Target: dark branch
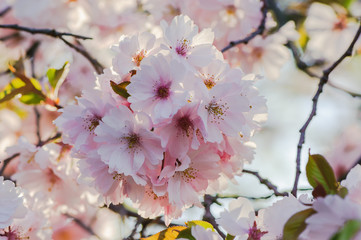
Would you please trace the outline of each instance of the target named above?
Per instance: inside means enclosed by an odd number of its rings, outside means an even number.
[[[95,59],[86,51],[82,45],[78,42],[79,46],[77,46],[64,39],[65,38],[61,37],[59,38],[67,45],[75,50],[86,58],[92,65],[95,70],[96,70],[97,74],[102,74],[104,69],[104,67]]]
[[[99,239],[101,238],[96,234],[94,232],[91,227],[88,226],[81,220],[68,214],[63,214],[67,217],[70,218],[79,226],[91,235],[92,235],[98,238]]]
[[[276,189],[278,188],[268,180],[264,178],[261,177],[258,172],[249,170],[243,169],[243,172],[246,173],[251,174],[257,177],[261,184],[264,184],[269,189],[273,191],[275,196],[288,196],[288,193],[286,192],[280,192]]]
[[[10,40],[10,39],[19,37],[21,35],[17,32],[11,34],[1,37],[0,36],[0,41],[5,41]]]
[[[18,31],[22,31],[27,32],[33,34],[39,34],[46,35],[52,37],[61,39],[64,43],[75,50],[86,58],[92,65],[98,74],[104,73],[103,72],[104,67],[95,59],[88,53],[80,43],[81,42],[77,42],[78,46],[70,42],[63,37],[68,36],[69,36],[73,37],[77,39],[87,40],[88,39],[92,39],[92,38],[65,32],[59,32],[54,29],[39,29],[31,28],[20,26],[16,24],[7,24],[5,25],[0,25],[0,28],[17,30]]]
[[[41,116],[36,106],[35,105],[34,110],[36,125],[36,133],[38,141],[37,145],[40,145],[42,143],[40,129],[40,118]]]
[[[9,6],[4,9],[0,11],[0,17],[2,17],[6,15],[11,9],[11,6]]]
[[[204,198],[203,206],[205,207],[205,212],[203,218],[203,220],[208,222],[212,224],[214,228],[219,234],[224,240],[226,236],[219,228],[215,218],[212,214],[210,208],[212,204],[217,203],[217,197],[216,197],[209,195],[205,195]]]
[[[240,44],[247,44],[247,43],[258,35],[262,35],[265,30],[265,26],[267,15],[268,8],[267,5],[267,0],[263,0],[262,13],[262,18],[260,24],[256,30],[246,37],[242,39],[237,41],[233,41],[229,43],[229,44],[220,51],[223,53],[232,48]]]
[[[55,38],[59,38],[65,36],[71,36],[75,38],[81,39],[83,40],[92,39],[92,38],[75,34],[64,32],[59,32],[54,29],[41,29],[31,28],[20,26],[16,24],[0,24],[0,28],[9,29],[26,32],[33,34],[38,34],[47,35]]]
[[[2,176],[5,170],[5,169],[12,159],[13,159],[20,155],[20,153],[15,153],[17,154],[14,154],[1,162],[3,162],[3,165],[1,169],[0,170],[0,176]]]
[[[301,156],[302,147],[305,141],[305,132],[311,121],[316,114],[318,101],[319,97],[323,90],[324,85],[328,82],[329,76],[334,69],[347,57],[352,56],[352,52],[355,44],[359,37],[361,33],[361,21],[360,26],[353,40],[344,54],[335,62],[328,68],[323,71],[323,75],[320,79],[317,91],[312,100],[313,102],[312,109],[310,114],[307,120],[299,131],[300,135],[299,141],[297,146],[296,169],[296,174],[294,183],[293,188],[291,193],[297,198],[297,189],[299,178],[301,172],[300,168]]]

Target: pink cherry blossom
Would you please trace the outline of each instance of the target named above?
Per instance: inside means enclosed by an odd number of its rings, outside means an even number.
[[[170,25],[163,21],[161,24],[163,30],[165,45],[162,47],[170,50],[173,56],[177,57],[177,59],[184,60],[188,62],[193,66],[204,66],[209,63],[211,59],[215,57],[216,53],[216,49],[212,45],[214,39],[214,35],[210,28],[205,29],[198,33],[198,26],[187,16],[183,15],[179,15],[173,19]]]
[[[166,119],[172,117],[177,112],[179,108],[187,103],[188,95],[184,88],[184,82],[191,80],[186,76],[188,76],[186,68],[183,64],[174,60],[169,60],[169,58],[161,55],[158,55],[154,57],[149,57],[149,63],[143,65],[141,70],[138,71],[127,88],[128,91],[131,96],[127,99],[131,104],[131,109],[135,111],[142,111],[150,115],[155,124],[159,123],[162,119]]]
[[[154,35],[148,32],[144,32],[139,34],[131,36],[127,36],[123,35],[120,40],[119,45],[112,48],[116,53],[115,57],[113,59],[113,69],[121,76],[122,76],[132,70],[138,70],[141,63],[143,59],[147,57],[148,55],[152,55],[155,49],[155,43],[156,39]]]
[[[26,213],[26,209],[23,202],[24,200],[22,194],[21,188],[15,186],[15,185],[12,181],[6,180],[4,182],[4,177],[0,176],[0,194],[1,198],[0,203],[0,229],[6,228],[12,224],[14,218],[20,218],[24,217]]]
[[[177,158],[181,158],[187,153],[190,148],[194,149],[198,149],[200,144],[199,140],[201,132],[200,129],[204,132],[204,126],[198,113],[198,104],[190,103],[180,109],[173,117],[170,123],[161,127],[157,129],[157,133],[158,133],[162,140],[162,146],[167,148],[169,152],[173,157]]]
[[[256,220],[255,212],[252,205],[250,201],[245,198],[239,197],[239,198],[232,200],[229,204],[228,210],[226,210],[220,214],[220,218],[216,222],[223,228],[231,235],[239,237],[239,239],[248,239],[260,240],[265,235],[267,235],[267,231],[264,231],[263,227],[261,228]]]
[[[102,99],[102,92],[98,90],[92,90],[94,91],[85,92],[81,98],[78,98],[78,105],[68,105],[63,109],[59,111],[63,113],[54,121],[54,122],[63,133],[63,136],[62,136],[64,143],[72,143],[76,150],[86,151],[92,148],[94,144],[93,139],[95,135],[95,130],[100,123],[102,118],[109,109],[111,109],[113,106],[110,100]]]
[[[102,118],[102,121],[95,132],[98,135],[94,138],[100,145],[98,149],[102,161],[109,166],[109,171],[111,172],[115,171],[120,174],[124,174],[127,176],[132,176],[136,182],[142,181],[137,176],[137,172],[144,166],[158,165],[161,161],[163,157],[163,150],[159,137],[151,131],[152,125],[149,119],[145,114],[139,113],[134,115],[127,107],[121,105],[116,108],[113,108],[107,115]]]
[[[324,198],[317,198],[313,204],[313,207],[316,213],[307,218],[306,221],[307,226],[304,232],[303,231],[299,238],[306,239],[315,239],[324,240],[329,239],[343,226],[346,221],[355,219],[357,220],[361,220],[361,206],[351,201],[347,198],[344,199],[337,195],[329,195]]]
[[[169,199],[170,203],[174,204],[180,207],[186,205],[190,205],[194,204],[200,207],[199,194],[204,194],[206,191],[210,181],[215,179],[219,177],[220,170],[218,166],[219,156],[213,151],[208,147],[204,145],[197,150],[193,150],[189,151],[188,155],[191,160],[190,164],[185,170],[175,171],[173,176],[169,178],[168,185],[168,189]]]

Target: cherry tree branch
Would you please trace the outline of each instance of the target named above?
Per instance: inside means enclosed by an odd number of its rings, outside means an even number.
[[[321,78],[318,75],[310,70],[311,65],[308,64],[301,60],[301,53],[295,45],[294,43],[290,42],[285,45],[290,49],[293,55],[295,63],[298,69],[305,73],[309,76],[313,78]],[[330,81],[328,81],[327,84],[332,87],[340,90],[344,92],[345,92],[353,97],[361,97],[361,94],[347,90],[335,85],[335,84]]]
[[[60,39],[67,45],[72,48],[79,53],[85,57],[91,64],[95,70],[97,74],[102,74],[104,69],[104,67],[94,58],[90,55],[80,43],[81,42],[78,42],[78,46],[71,43],[65,39],[61,36]]]
[[[91,235],[95,236],[97,239],[101,239],[93,230],[90,226],[88,226],[81,220],[73,216],[70,216],[72,215],[65,213],[67,214],[64,214],[66,217],[72,219],[76,224],[87,232]]]
[[[263,4],[261,11],[262,11],[262,18],[260,23],[257,29],[251,33],[246,37],[242,39],[236,41],[232,41],[225,47],[220,51],[223,53],[232,48],[240,44],[246,44],[258,35],[262,35],[265,30],[265,26],[267,15],[268,7],[267,0],[262,0]]]
[[[3,176],[4,171],[7,166],[10,162],[10,161],[20,155],[20,153],[16,153],[11,156],[7,158],[2,161],[3,163],[3,165],[1,169],[0,170],[0,176]]]
[[[297,198],[297,189],[299,178],[301,172],[300,168],[301,156],[302,147],[305,141],[305,136],[306,130],[314,116],[316,115],[318,101],[319,97],[323,90],[324,85],[328,82],[329,76],[334,69],[347,57],[352,56],[352,52],[355,44],[359,37],[361,33],[361,21],[360,25],[356,34],[348,48],[344,54],[335,62],[328,68],[323,71],[323,74],[320,79],[317,91],[312,100],[313,103],[311,112],[308,118],[302,127],[299,131],[300,135],[299,141],[297,146],[296,169],[296,173],[293,188],[291,192]]]
[[[140,215],[135,212],[129,210],[121,204],[116,205],[110,204],[108,208],[114,212],[119,214],[121,216],[133,217],[137,219],[136,225],[133,230],[131,234],[125,239],[134,239],[133,236],[137,233],[136,231],[139,225],[142,225],[142,228],[140,232],[142,238],[144,233],[144,232],[149,225],[154,224],[160,225],[166,227],[170,227],[175,226],[177,225],[171,224],[168,226],[165,223],[161,218],[162,217],[158,217],[154,219],[149,219],[141,217]]]
[[[275,196],[288,196],[288,193],[286,192],[280,192],[276,189],[278,188],[268,180],[264,178],[261,177],[258,172],[249,170],[243,169],[243,172],[246,173],[253,175],[256,177],[257,177],[261,184],[265,185],[267,188],[273,191]]]
[[[0,12],[0,17],[2,17],[6,15],[11,9],[11,6],[7,6],[9,7],[6,7],[2,10]]]
[[[208,222],[211,223],[214,228],[223,239],[225,239],[226,235],[220,230],[215,218],[212,214],[210,209],[211,205],[215,203],[219,204],[217,201],[217,196],[205,195],[204,198],[203,206],[205,207],[205,212],[203,218],[203,220]]]
[[[38,141],[37,145],[38,145],[42,142],[41,138],[40,127],[40,120],[41,116],[39,111],[35,105],[34,110],[35,117],[36,127],[36,133]]]
[[[16,24],[0,24],[0,28],[9,29],[26,32],[33,34],[38,34],[47,35],[55,38],[59,38],[65,36],[72,36],[72,37],[84,40],[92,39],[92,38],[80,35],[65,32],[61,32],[54,30],[56,29],[44,29],[30,28],[22,26],[20,26]]]
[[[30,28],[22,26],[20,26],[16,24],[2,24],[0,27],[1,28],[7,29],[11,29],[19,31],[27,32],[31,34],[40,34],[49,36],[54,38],[58,38],[62,40],[65,44],[72,48],[79,53],[85,57],[91,64],[97,73],[99,74],[103,73],[103,71],[104,67],[86,51],[84,47],[78,42],[78,44],[76,45],[70,42],[63,37],[68,36],[70,36],[76,39],[87,40],[92,38],[75,34],[65,32],[61,32],[57,31],[54,29],[42,29]]]

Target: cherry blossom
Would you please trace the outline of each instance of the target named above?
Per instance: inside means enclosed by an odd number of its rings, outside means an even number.
[[[24,206],[22,192],[19,187],[15,187],[14,183],[8,180],[4,181],[4,177],[0,176],[0,193],[1,197],[0,206],[0,229],[4,229],[11,225],[14,219],[24,217],[26,213],[26,209]]]

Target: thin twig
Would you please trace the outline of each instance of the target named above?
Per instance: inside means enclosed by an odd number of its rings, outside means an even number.
[[[138,214],[134,212],[127,209],[121,204],[116,205],[110,204],[110,206],[108,208],[114,212],[115,212],[122,216],[134,217],[138,219],[141,219],[141,222],[146,222],[150,220],[151,222],[151,223],[160,225],[165,226],[167,226],[164,221],[160,218],[151,219],[147,219],[142,217]],[[167,227],[175,226],[177,226],[173,224],[171,224]]]
[[[203,220],[208,222],[211,223],[214,228],[223,239],[225,239],[226,236],[219,228],[215,218],[211,212],[210,208],[213,203],[217,203],[217,197],[216,197],[209,195],[205,195],[204,198],[203,206],[205,207],[205,212],[203,218]]]
[[[48,143],[61,137],[61,133],[59,132],[57,132],[54,136],[50,137],[47,139],[43,141],[39,142],[37,146],[39,147],[43,146]]]
[[[8,35],[1,37],[0,36],[0,41],[3,41],[4,42],[10,39],[19,37],[21,35],[17,32],[13,33],[12,33]]]
[[[40,118],[41,116],[36,106],[35,105],[34,110],[36,125],[36,133],[38,141],[37,145],[41,144],[42,143],[40,129]]]
[[[324,85],[328,82],[329,76],[334,69],[347,57],[352,56],[352,52],[355,44],[359,37],[361,33],[361,21],[359,28],[354,38],[345,53],[335,62],[328,68],[323,71],[323,75],[320,79],[317,91],[312,100],[313,103],[311,112],[307,120],[299,131],[300,135],[299,141],[297,146],[296,169],[296,174],[294,183],[293,188],[291,192],[297,198],[297,189],[299,178],[301,172],[300,168],[301,156],[302,147],[305,141],[305,133],[308,126],[313,118],[316,114],[318,101],[319,97],[323,90]]]
[[[258,172],[249,170],[243,169],[243,172],[246,173],[251,174],[257,177],[261,184],[264,184],[269,189],[273,191],[275,196],[288,196],[288,193],[286,192],[280,192],[276,189],[278,188],[268,180],[264,178],[261,177]]]
[[[95,234],[91,227],[86,225],[83,221],[73,216],[70,216],[72,215],[65,213],[67,214],[63,214],[67,217],[70,218],[79,226],[90,234],[94,236],[99,239],[101,239],[96,233]]]
[[[9,29],[26,32],[33,34],[38,34],[47,35],[55,38],[59,38],[65,36],[72,36],[72,37],[84,40],[93,39],[90,37],[88,37],[80,35],[64,32],[59,32],[54,29],[44,29],[30,28],[22,26],[20,26],[16,24],[0,24],[0,28]]]
[[[85,50],[83,46],[79,44],[81,46],[77,46],[71,43],[65,39],[61,36],[60,39],[67,45],[75,50],[86,58],[91,64],[97,73],[98,74],[102,74],[104,69],[104,67],[95,59]]]
[[[20,26],[16,24],[6,24],[4,25],[0,25],[0,28],[17,30],[18,31],[22,31],[27,32],[33,34],[39,34],[46,35],[52,37],[61,39],[64,43],[75,50],[86,58],[92,65],[97,73],[99,74],[103,73],[103,71],[104,67],[86,51],[84,47],[78,42],[78,46],[70,42],[63,37],[65,36],[69,36],[73,37],[77,39],[87,40],[88,39],[92,39],[92,38],[79,35],[65,32],[59,32],[54,29],[41,29],[31,28]]]
[[[0,17],[2,17],[6,15],[11,9],[11,6],[9,6],[4,9],[0,11]]]
[[[1,169],[0,170],[0,176],[2,176],[4,172],[5,169],[12,159],[13,159],[20,155],[20,153],[16,153],[11,156],[2,161],[3,163],[3,165]]]
[[[230,42],[229,44],[220,51],[223,53],[232,48],[240,44],[247,44],[247,43],[258,35],[262,35],[265,30],[265,26],[267,15],[268,8],[267,5],[267,0],[262,0],[263,4],[261,11],[262,11],[262,18],[260,24],[256,30],[246,37],[240,40]]]

